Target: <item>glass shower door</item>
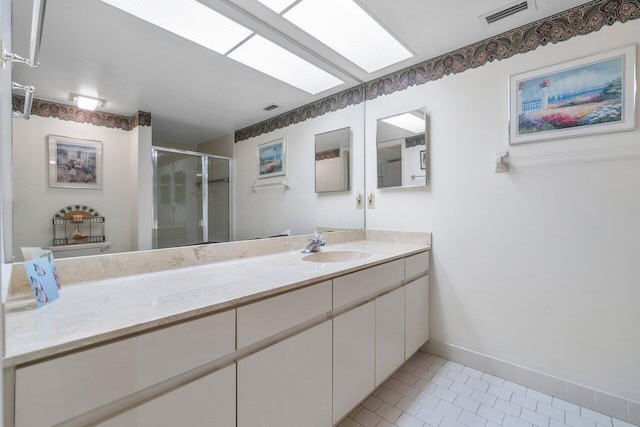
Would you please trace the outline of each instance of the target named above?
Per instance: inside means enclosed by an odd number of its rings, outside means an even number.
[[[154,150],[155,211],[155,218],[153,238],[153,248],[162,248],[189,245],[203,242],[203,200],[201,188],[202,182],[203,158],[199,156],[175,152]]]

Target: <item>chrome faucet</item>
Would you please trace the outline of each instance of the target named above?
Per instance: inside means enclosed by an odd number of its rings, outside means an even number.
[[[320,247],[325,245],[326,241],[322,240],[322,233],[316,231],[314,234],[313,240],[312,238],[309,243],[305,249],[300,252],[304,253],[319,252]]]

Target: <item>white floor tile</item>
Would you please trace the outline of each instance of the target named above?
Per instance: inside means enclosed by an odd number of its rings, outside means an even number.
[[[496,409],[507,414],[511,415],[515,417],[519,417],[522,409],[522,407],[509,402],[503,401],[505,400],[498,399],[494,407]]]
[[[549,417],[536,412],[530,410],[526,408],[523,408],[520,418],[521,419],[530,423],[535,426],[544,427],[549,427]]]
[[[508,414],[507,414],[502,424],[505,427],[530,427],[533,425],[529,423],[518,418],[516,418]]]
[[[566,413],[566,424],[575,427],[596,427],[596,423],[593,421],[571,413]]]
[[[393,423],[399,418],[402,413],[402,411],[396,407],[392,406],[385,402],[383,402],[380,406],[375,412],[378,415],[390,422]]]
[[[563,410],[566,412],[572,413],[576,415],[580,415],[580,408],[579,406],[554,397],[553,399],[552,406]]]
[[[362,426],[367,427],[375,427],[383,418],[379,416],[365,408],[364,408],[355,415],[354,420],[361,424]]]
[[[611,417],[591,410],[583,407],[581,410],[581,416],[584,418],[595,421],[597,423],[607,427],[612,427],[612,422]]]
[[[465,384],[474,388],[482,391],[485,392],[489,389],[489,384],[485,382],[474,377],[470,377],[466,382]]]
[[[432,394],[437,397],[450,403],[454,403],[453,402],[457,396],[458,395],[454,392],[445,388],[439,386],[436,389]]]
[[[404,413],[398,418],[398,419],[395,423],[396,426],[401,427],[422,427],[424,426],[424,422],[408,414]]]
[[[475,414],[481,404],[476,401],[464,396],[458,395],[453,403],[454,405],[471,412]]]
[[[472,393],[475,389],[467,385],[460,383],[456,381],[448,388],[451,390],[457,393],[467,397],[470,397]]]
[[[457,420],[466,426],[473,427],[485,427],[487,420],[475,414],[468,411],[464,410]]]
[[[535,411],[537,405],[537,401],[528,397],[526,397],[516,393],[514,393],[511,399],[511,403],[515,404],[524,408],[531,409],[529,410]]]
[[[444,415],[429,408],[424,407],[420,409],[416,415],[416,418],[423,421],[432,426],[438,426],[443,419]]]
[[[389,389],[383,388],[377,395],[377,397],[392,405],[395,405],[402,397],[403,396],[394,391]]]
[[[464,427],[496,427],[501,425],[505,427],[634,427],[631,424],[565,401],[487,373],[419,351],[389,379],[340,423],[338,427]]]
[[[440,413],[451,418],[456,419],[459,417],[462,412],[462,409],[450,403],[445,401],[440,401],[434,410]]]
[[[468,375],[477,379],[481,379],[483,372],[477,370],[469,367],[467,366],[465,366],[462,371],[462,373],[464,373]]]
[[[491,384],[488,389],[487,393],[498,398],[508,401],[510,400],[513,393],[510,391],[501,387]]]
[[[403,397],[395,406],[404,412],[408,413],[414,416],[423,406],[417,402],[405,397]]]
[[[476,413],[480,416],[484,418],[497,424],[500,424],[504,421],[505,413],[500,411],[496,409],[483,404],[481,404]]]
[[[469,377],[468,375],[454,370],[450,370],[450,372],[445,376],[450,379],[451,379],[460,383],[465,383]]]
[[[541,402],[539,402],[537,406],[536,412],[540,413],[547,416],[560,422],[564,422],[565,418],[565,412],[560,409],[546,404]]]
[[[539,402],[542,402],[546,404],[551,405],[552,401],[552,397],[551,396],[532,389],[528,389],[526,395],[526,396],[535,400]]]
[[[440,425],[440,427],[465,427],[464,424],[447,417],[445,417],[445,418]]]
[[[477,400],[478,402],[483,403],[489,406],[494,406],[497,400],[497,398],[486,393],[480,390],[475,389],[471,395],[471,399]]]

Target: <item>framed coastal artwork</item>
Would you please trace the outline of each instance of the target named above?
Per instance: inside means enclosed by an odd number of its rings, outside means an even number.
[[[49,187],[102,189],[102,160],[103,149],[101,141],[87,140],[55,135],[48,135],[49,153]]]
[[[510,81],[510,144],[515,144],[562,138],[569,138],[590,134],[630,130],[635,128],[635,83],[636,45],[634,44],[571,61],[511,76]]]
[[[285,139],[283,138],[274,141],[259,145],[257,150],[258,164],[258,178],[260,179],[275,176],[286,175],[286,162]]]

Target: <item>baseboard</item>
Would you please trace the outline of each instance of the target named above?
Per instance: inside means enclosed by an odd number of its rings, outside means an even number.
[[[430,340],[421,347],[422,350],[435,355],[499,377],[504,379],[583,407],[596,411],[633,424],[640,425],[640,403],[579,384],[538,371],[447,343],[434,340]]]

